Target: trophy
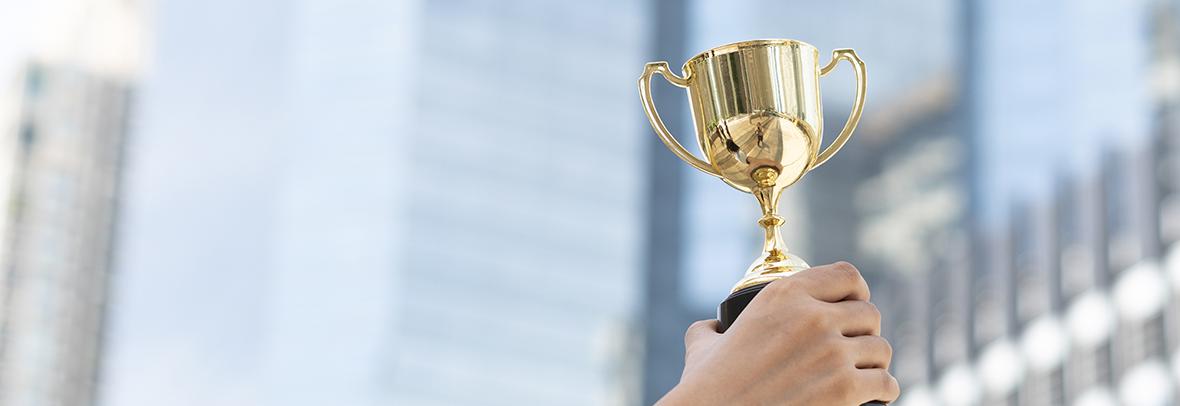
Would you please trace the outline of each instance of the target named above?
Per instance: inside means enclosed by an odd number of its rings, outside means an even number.
[[[831,61],[820,68],[818,48],[800,41],[775,39],[746,41],[713,48],[690,59],[682,68],[682,77],[671,72],[667,62],[648,62],[639,81],[639,90],[647,117],[660,139],[678,157],[700,171],[717,177],[738,190],[753,194],[761,208],[762,215],[758,222],[765,236],[761,255],[754,261],[718,308],[719,332],[724,332],[759,291],[770,282],[809,268],[806,262],[785,248],[780,228],[784,220],[778,213],[778,200],[783,190],[798,181],[803,175],[826,162],[848,141],[861,116],[866,85],[864,64],[852,49],[834,49]],[[842,59],[853,64],[856,81],[855,101],[845,126],[831,144],[821,152],[822,120],[819,79],[832,71]],[[650,90],[652,75],[659,73],[675,86],[687,89],[695,130],[706,162],[686,150],[667,129],[658,115]],[[865,405],[880,405],[884,403],[872,402]]]
[[[663,143],[678,157],[700,171],[717,177],[738,190],[753,194],[761,208],[762,215],[757,223],[764,229],[765,237],[761,254],[732,289],[730,296],[720,304],[718,311],[721,332],[728,328],[759,291],[769,282],[809,268],[807,262],[785,249],[780,229],[784,221],[778,214],[778,200],[783,190],[832,157],[849,139],[861,116],[866,85],[864,64],[852,49],[836,49],[829,63],[820,67],[818,48],[800,41],[775,39],[746,41],[713,48],[690,59],[683,67],[683,77],[671,72],[667,62],[649,62],[639,82],[639,90],[648,119]],[[833,70],[842,59],[852,63],[856,79],[855,101],[845,126],[831,144],[821,152],[822,114],[819,80]],[[686,150],[668,130],[658,115],[650,90],[652,76],[659,73],[675,86],[687,89],[695,129],[705,161]]]

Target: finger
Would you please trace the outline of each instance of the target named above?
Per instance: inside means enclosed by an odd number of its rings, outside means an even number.
[[[855,361],[855,367],[858,369],[888,369],[891,363],[891,359],[893,350],[887,340],[882,337],[874,335],[865,335],[861,336],[846,338],[848,345],[854,347],[852,351]]]
[[[695,343],[710,340],[721,334],[717,332],[718,328],[718,321],[713,319],[697,321],[691,324],[687,330],[685,336],[685,341],[686,349],[692,348]]]
[[[817,299],[828,302],[838,302],[846,300],[853,300],[868,301],[870,297],[868,285],[858,270],[852,265],[846,262],[838,262],[833,264],[816,267],[803,271],[791,277],[799,279],[805,290]]]
[[[900,393],[900,388],[896,379],[884,369],[861,369],[854,372],[858,375],[856,375],[857,388],[856,392],[858,396],[856,404],[860,404],[875,401],[884,402],[888,403],[897,399]]]
[[[832,304],[836,309],[836,317],[839,321],[837,322],[841,329],[841,333],[847,337],[853,337],[867,335],[880,335],[881,313],[875,305],[869,302],[856,300],[847,300]]]

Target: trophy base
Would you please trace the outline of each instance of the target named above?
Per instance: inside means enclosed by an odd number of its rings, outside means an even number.
[[[719,333],[723,333],[735,322],[737,318],[753,299],[769,282],[754,285],[743,288],[732,293],[718,306]]]
[[[753,299],[769,282],[763,283],[746,287],[732,293],[718,306],[718,318],[719,322],[718,333],[724,333],[734,323],[740,314],[749,304]],[[860,406],[884,406],[885,402],[869,402]]]

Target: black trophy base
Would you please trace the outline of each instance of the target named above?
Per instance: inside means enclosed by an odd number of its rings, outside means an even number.
[[[718,306],[719,333],[724,333],[736,320],[740,314],[749,304],[753,299],[769,282],[744,288],[731,294]],[[885,406],[884,402],[870,402],[861,406]]]
[[[748,305],[752,300],[768,283],[764,283],[747,287],[732,293],[718,306],[719,333],[724,333],[736,320],[739,315]]]

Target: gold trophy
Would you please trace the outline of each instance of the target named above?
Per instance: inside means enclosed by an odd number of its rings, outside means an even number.
[[[729,327],[757,292],[769,282],[809,268],[806,262],[785,248],[780,228],[784,221],[778,214],[778,200],[783,190],[832,157],[849,139],[861,116],[866,85],[864,64],[852,49],[836,49],[828,63],[820,67],[818,48],[800,41],[775,39],[747,41],[720,46],[697,55],[684,64],[682,77],[671,72],[667,62],[649,62],[639,82],[641,98],[650,123],[664,144],[677,156],[698,170],[717,177],[737,189],[755,195],[763,214],[757,223],[766,231],[762,251],[719,308],[718,315],[722,332]],[[841,60],[851,61],[856,79],[855,101],[846,124],[834,141],[821,152],[822,130],[822,109],[819,80],[834,69]],[[667,129],[658,115],[650,90],[652,75],[659,73],[674,85],[687,89],[698,141],[706,160],[701,159],[685,149]]]

